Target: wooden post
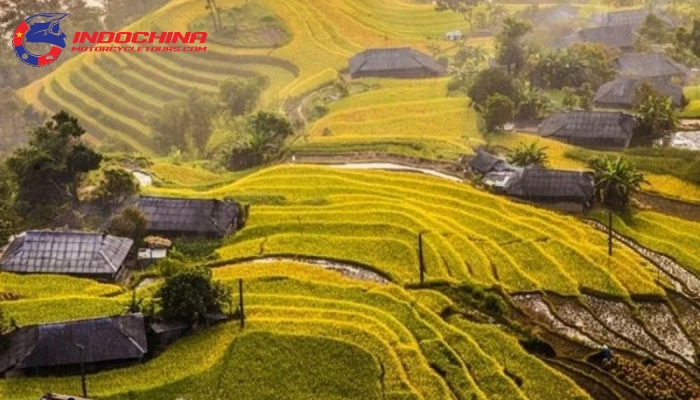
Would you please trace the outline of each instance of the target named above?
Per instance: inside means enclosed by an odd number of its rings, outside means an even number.
[[[86,380],[84,364],[84,346],[81,344],[75,343],[75,346],[79,348],[81,353],[80,364],[81,372],[81,376],[82,396],[87,399],[88,393],[87,395]]]
[[[420,280],[420,284],[423,285],[424,283],[425,272],[425,268],[423,252],[423,244],[422,237],[423,233],[421,232],[418,236],[418,246],[419,262]]]
[[[609,256],[613,256],[613,239],[612,228],[613,222],[612,211],[608,209],[608,252]]]
[[[240,322],[241,328],[245,328],[245,314],[244,309],[243,288],[243,279],[239,279],[239,298],[240,318]]]

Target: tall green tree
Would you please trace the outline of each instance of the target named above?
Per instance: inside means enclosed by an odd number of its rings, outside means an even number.
[[[138,193],[140,188],[138,183],[130,171],[120,168],[109,168],[104,171],[103,178],[100,182],[96,190],[96,198],[105,206],[110,207],[120,204],[130,197]]]
[[[140,248],[141,248],[148,229],[148,221],[145,215],[140,211],[138,207],[132,206],[128,206],[120,213],[112,217],[109,222],[107,233],[116,236],[130,238],[134,241],[134,245],[132,247],[132,252],[136,252]]]
[[[536,141],[528,144],[521,142],[514,148],[509,151],[508,158],[509,163],[518,166],[525,167],[534,165],[543,167],[547,165],[548,161],[548,156],[546,152],[547,147],[538,145],[540,144]]]
[[[473,31],[474,25],[474,12],[479,5],[483,3],[483,0],[439,0],[434,3],[436,11],[440,12],[449,10],[460,14],[469,26],[469,32]]]
[[[488,97],[494,94],[498,93],[507,97],[515,104],[519,104],[519,98],[518,89],[514,80],[503,70],[499,68],[483,69],[477,73],[467,93],[469,97],[474,103],[479,108],[484,106]]]
[[[221,311],[224,304],[230,304],[231,298],[230,289],[220,282],[212,280],[212,271],[205,267],[184,269],[166,278],[164,284],[159,288],[154,297],[156,303],[160,308],[160,315],[166,321],[177,321],[192,325],[199,323],[206,323],[206,313]]]
[[[266,85],[265,79],[254,79],[243,81],[236,79],[232,79],[222,83],[219,89],[219,95],[220,101],[224,104],[226,108],[232,115],[237,116],[243,115],[252,112],[257,105],[260,97]]]
[[[628,211],[632,194],[641,189],[641,185],[646,182],[643,173],[637,170],[636,166],[630,161],[620,157],[615,158],[606,155],[599,157],[595,157],[589,160],[588,164],[594,173],[596,200],[615,210],[623,212]]]
[[[488,97],[482,113],[482,116],[484,120],[486,132],[489,133],[495,132],[501,130],[505,124],[511,122],[515,115],[515,105],[511,99],[499,93],[496,93]]]
[[[42,126],[37,127],[31,132],[28,145],[18,149],[7,159],[7,166],[16,183],[15,208],[22,217],[51,218],[55,216],[58,208],[70,202],[74,205],[79,202],[78,189],[85,174],[98,168],[102,160],[102,155],[89,148],[81,139],[85,132],[77,119],[66,112],[61,110]]]
[[[634,103],[635,119],[637,123],[635,134],[637,140],[653,141],[662,137],[676,128],[678,123],[678,118],[671,99],[667,96],[656,91],[652,85],[646,82],[644,82],[635,89],[635,98]]]
[[[511,76],[518,76],[524,68],[528,54],[523,38],[532,31],[532,26],[529,22],[513,17],[507,17],[504,21],[501,29],[496,36],[496,59],[500,65],[503,65]]]
[[[13,218],[14,213],[13,206],[13,184],[9,172],[4,164],[0,164],[0,247],[1,247],[8,243],[9,238],[14,234],[14,226],[15,218]]]

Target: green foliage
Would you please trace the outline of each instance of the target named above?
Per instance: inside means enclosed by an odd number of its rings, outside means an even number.
[[[45,221],[54,217],[57,213],[58,208],[70,201],[76,204],[79,200],[77,191],[82,179],[87,172],[97,169],[101,163],[102,155],[94,151],[82,142],[81,138],[85,132],[77,119],[66,112],[62,111],[53,116],[45,125],[37,127],[31,131],[28,145],[17,150],[7,159],[7,167],[13,177],[16,187],[15,208],[21,216],[37,221]]]
[[[458,49],[454,57],[453,65],[448,68],[448,72],[450,75],[450,79],[448,82],[448,90],[452,93],[467,93],[469,88],[472,84],[476,75],[487,59],[484,49],[480,46],[468,46],[461,42],[458,42]]]
[[[511,122],[515,116],[515,105],[511,99],[498,93],[495,93],[487,98],[482,116],[483,116],[485,124],[485,128],[487,132],[494,132],[502,129],[505,124]]]
[[[496,59],[500,65],[504,66],[510,76],[518,76],[525,67],[526,60],[528,55],[523,39],[525,35],[532,31],[532,26],[529,22],[512,17],[507,17],[503,22],[501,29],[495,37],[496,55]]]
[[[149,116],[149,124],[153,135],[160,145],[161,150],[169,149],[174,146],[180,149],[190,149],[196,151],[204,151],[211,132],[211,123],[214,117],[219,111],[219,104],[210,95],[196,89],[190,89],[184,99],[169,103],[164,106],[161,113]]]
[[[258,78],[242,82],[236,79],[228,80],[222,83],[219,89],[219,98],[231,115],[238,116],[252,112],[258,104],[260,96],[268,84],[264,78]]]
[[[577,107],[579,100],[576,94],[575,89],[568,87],[563,87],[563,95],[562,104],[567,110],[571,110]]]
[[[634,110],[636,114],[635,118],[637,123],[635,131],[635,140],[643,140],[650,141],[662,137],[676,128],[678,123],[678,118],[672,102],[670,98],[656,91],[652,85],[646,82],[644,82],[635,89],[635,105]]]
[[[533,84],[543,89],[561,89],[565,87],[580,88],[585,83],[589,83],[592,90],[597,90],[602,84],[615,78],[617,73],[615,67],[614,61],[616,57],[616,53],[605,45],[593,43],[576,43],[568,48],[544,53],[529,67],[528,75]]]
[[[518,91],[514,81],[508,75],[505,71],[499,68],[487,69],[479,71],[473,79],[473,83],[468,91],[469,98],[479,107],[485,106],[487,100],[491,95],[500,94],[510,99],[515,104],[519,103]]]
[[[130,172],[121,168],[108,168],[103,173],[103,178],[100,182],[96,190],[96,198],[106,206],[112,206],[120,204],[128,198],[138,193],[140,188],[139,184]]]
[[[522,82],[519,87],[519,98],[520,100],[516,117],[520,120],[531,121],[536,121],[544,117],[550,107],[550,103],[548,97],[541,91],[529,82]]]
[[[639,35],[652,43],[661,44],[668,43],[671,38],[670,32],[667,26],[662,19],[661,19],[653,13],[650,13],[646,18],[639,30]]]
[[[137,251],[142,245],[147,231],[148,221],[144,214],[136,206],[127,206],[120,214],[116,215],[110,219],[109,224],[108,233],[115,236],[130,238],[134,240],[132,251]]]
[[[230,289],[219,282],[212,280],[212,271],[204,267],[185,268],[166,278],[164,283],[158,290],[154,296],[155,302],[160,308],[160,316],[166,321],[180,321],[191,325],[206,322],[206,313],[221,311],[221,305],[230,304],[231,298]]]
[[[216,251],[221,245],[221,241],[215,240],[202,239],[200,240],[176,240],[174,244],[173,250],[179,255],[182,260],[191,261],[196,261],[215,260],[217,257]]]
[[[639,190],[645,181],[643,173],[637,170],[636,166],[628,160],[619,157],[615,159],[606,155],[605,156],[595,157],[589,160],[589,166],[594,172],[596,198],[600,202],[618,211],[627,211],[632,193]]]
[[[512,164],[523,167],[531,166],[535,165],[545,167],[548,163],[547,146],[540,146],[538,142],[536,141],[528,144],[521,142],[514,148],[509,151],[508,156],[508,161]]]
[[[580,107],[584,110],[592,110],[593,106],[593,101],[595,94],[590,83],[588,82],[584,82],[581,87],[577,90],[576,94],[578,98],[578,102]]]

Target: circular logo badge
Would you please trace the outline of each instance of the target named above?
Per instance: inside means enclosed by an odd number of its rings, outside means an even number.
[[[18,25],[12,35],[12,42],[14,50],[18,58],[26,64],[35,67],[43,67],[55,61],[60,55],[66,44],[66,35],[61,29],[59,21],[69,14],[63,13],[40,13],[27,18]],[[49,49],[42,54],[35,54],[26,47],[28,45],[47,48]]]

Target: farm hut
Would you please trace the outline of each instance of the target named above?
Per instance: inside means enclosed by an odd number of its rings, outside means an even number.
[[[577,146],[599,149],[623,149],[629,146],[636,124],[633,116],[622,112],[582,111],[571,111],[553,114],[540,124],[538,128],[538,134],[544,137],[553,138]]]
[[[547,204],[563,211],[572,212],[584,212],[592,203],[594,192],[594,180],[592,174],[585,172],[573,171],[551,170],[540,168],[526,168],[519,171],[510,178],[503,189],[506,195],[525,200]]]
[[[230,234],[240,227],[243,218],[240,204],[233,201],[213,199],[197,199],[154,197],[142,197],[137,201],[137,206],[144,214],[149,221],[148,234],[171,238],[182,237],[199,237],[220,238]]]
[[[131,314],[120,316],[23,327],[8,334],[8,343],[0,353],[0,374],[7,376],[72,374],[80,371],[81,360],[89,372],[126,365],[140,360],[147,354],[148,348],[143,314]]]
[[[47,393],[42,396],[39,400],[91,400],[86,398],[76,396],[64,395],[51,393]]]
[[[598,89],[594,98],[594,106],[601,108],[629,109],[634,106],[635,98],[635,90],[646,80],[635,78],[620,78],[604,84]],[[682,86],[664,82],[648,81],[656,91],[669,97],[676,108],[682,107],[684,102],[683,91]]]
[[[684,83],[689,79],[690,73],[689,69],[661,53],[633,53],[620,55],[616,61],[616,66],[619,76],[624,77],[643,79],[651,81]]]
[[[595,16],[594,21],[595,25],[600,27],[607,26],[629,26],[636,31],[641,27],[646,19],[651,13],[648,9],[636,9],[634,10],[628,10],[612,11],[601,15]],[[670,29],[675,28],[675,23],[667,17],[658,13],[653,13]]]
[[[153,345],[158,348],[163,349],[165,348],[179,339],[186,333],[189,328],[188,325],[180,322],[155,322],[150,324],[149,325],[149,330],[153,339]]]
[[[480,148],[474,157],[469,161],[468,166],[471,171],[483,175],[492,172],[497,172],[510,171],[514,169],[507,161],[489,153]]]
[[[607,26],[583,29],[576,33],[568,36],[563,39],[560,47],[565,47],[578,42],[603,44],[613,48],[619,49],[624,52],[633,51],[637,39],[637,35],[630,25],[621,25],[619,26]]]
[[[407,47],[403,48],[391,48],[369,49],[357,54],[350,59],[350,74],[352,78],[371,77],[402,78],[420,78],[446,75],[446,68],[439,64],[430,56]]]
[[[17,273],[38,273],[61,274],[90,278],[105,281],[114,281],[123,269],[126,258],[133,244],[133,239],[95,233],[72,231],[29,231],[16,237],[0,258],[0,270]]]
[[[462,40],[463,38],[463,34],[461,30],[454,30],[449,32],[448,31],[445,35],[445,36],[448,41],[455,41]]]

